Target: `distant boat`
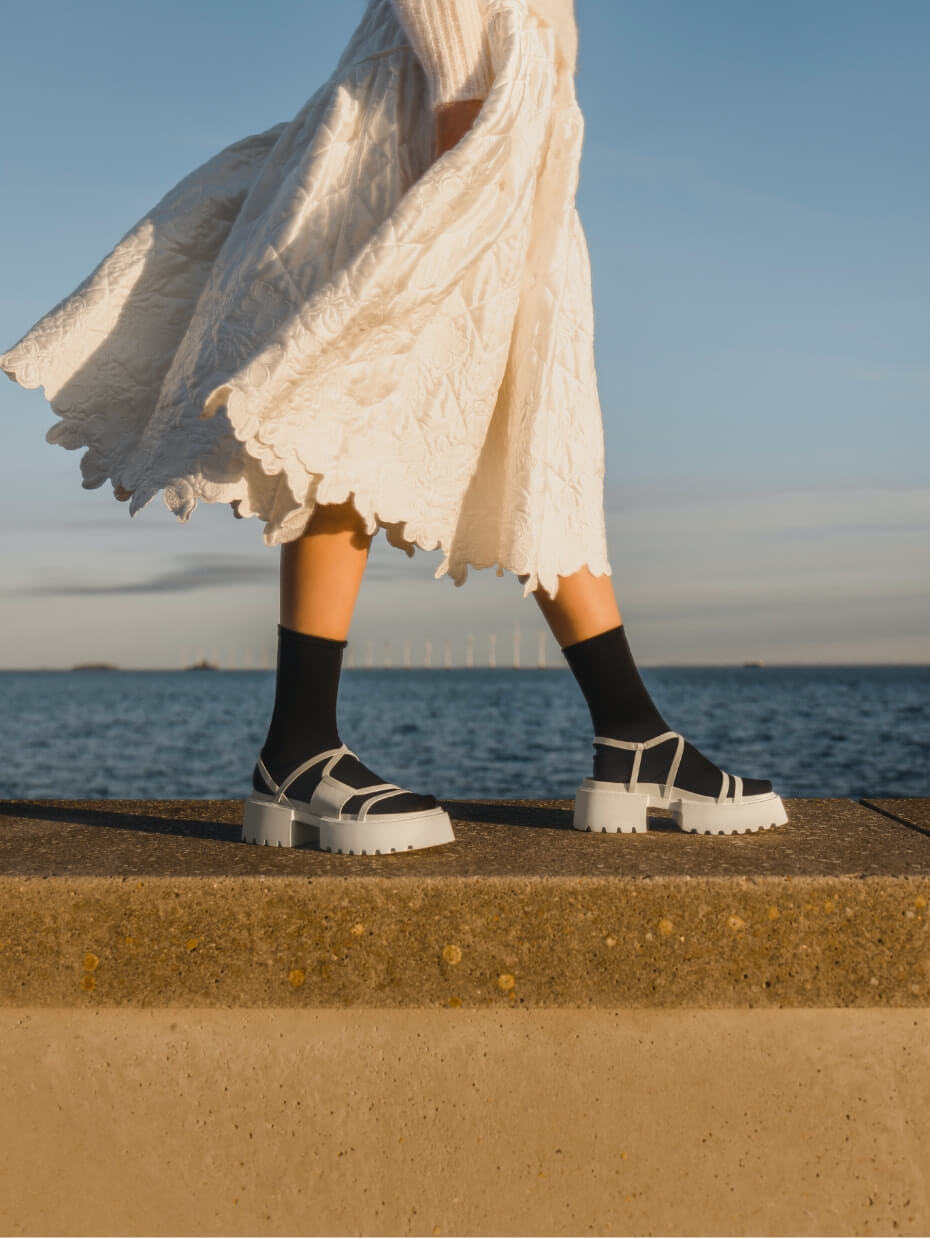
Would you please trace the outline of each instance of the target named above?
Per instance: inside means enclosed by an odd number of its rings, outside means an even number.
[[[202,658],[201,660],[185,668],[187,671],[208,670],[214,671],[220,669],[219,665],[209,661],[205,658]]]
[[[69,668],[73,671],[94,671],[98,670],[117,671],[121,669],[118,665],[102,662],[90,662],[88,663],[76,664]]]
[[[766,664],[762,661],[747,661],[742,664],[744,668],[763,668]]]

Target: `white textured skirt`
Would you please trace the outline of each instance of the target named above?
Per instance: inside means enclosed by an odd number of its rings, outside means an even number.
[[[83,283],[0,357],[0,368],[24,387],[41,387],[58,418],[45,437],[69,449],[85,448],[80,467],[86,489],[110,483],[133,515],[161,491],[170,510],[186,521],[199,501],[230,503],[236,515],[261,517],[268,546],[298,538],[316,504],[353,500],[371,534],[383,527],[392,546],[444,550],[438,572],[462,585],[469,565],[526,575],[524,597],[539,585],[555,595],[559,577],[587,565],[595,575],[609,574],[603,509],[603,428],[595,376],[590,261],[575,202],[583,129],[571,74],[559,67],[553,34],[526,0],[491,0],[489,34],[495,81],[472,127],[456,146],[431,163],[432,123],[425,75],[387,0],[371,0],[331,76],[292,120],[228,146],[182,180],[126,234]]]

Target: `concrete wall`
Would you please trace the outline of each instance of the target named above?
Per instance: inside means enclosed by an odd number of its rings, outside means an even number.
[[[241,804],[224,801],[5,802],[0,816],[0,1233],[77,1235],[390,1234],[930,1234],[930,801],[790,801],[788,825],[759,836],[685,837],[661,817],[641,836],[583,835],[571,829],[570,803],[472,801],[452,804],[456,846],[360,859],[241,845]]]
[[[930,1011],[896,1009],[695,1010],[21,1009],[0,1010],[0,1140],[3,1148],[0,1229],[5,1234],[925,1234],[930,1232]]]

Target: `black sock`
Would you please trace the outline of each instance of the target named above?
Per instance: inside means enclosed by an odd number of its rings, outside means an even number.
[[[657,709],[636,667],[624,628],[621,624],[614,628],[563,648],[563,653],[586,699],[596,734],[622,740],[645,740],[671,729]]]
[[[316,754],[341,745],[337,726],[336,709],[343,652],[348,642],[301,633],[279,624],[274,708],[268,734],[260,755],[263,763],[276,783],[280,783],[295,767]],[[345,755],[332,768],[332,775],[348,785],[359,788],[392,780],[379,776],[353,756]],[[406,792],[372,804],[371,813],[405,812],[434,807],[437,803],[434,797]],[[286,795],[295,799],[308,802],[322,775],[326,762],[322,761],[290,784]],[[256,767],[253,776],[253,789],[265,793],[269,790]],[[366,796],[346,802],[344,812],[356,812]]]
[[[348,642],[299,633],[279,624],[274,708],[266,741],[261,753],[263,761],[290,769],[317,752],[340,745],[336,714],[338,690],[343,653]]]
[[[614,628],[582,641],[564,647],[562,651],[586,699],[596,735],[626,741],[645,741],[673,728],[665,720],[656,707],[635,665],[622,623]],[[722,771],[687,741],[675,781],[679,787],[704,795],[718,795],[722,785]],[[630,781],[635,753],[631,751],[596,744],[593,777],[598,780],[624,782]],[[638,781],[663,783],[675,752],[676,739],[671,740],[643,752]],[[765,794],[772,789],[768,781],[744,779],[744,795]]]

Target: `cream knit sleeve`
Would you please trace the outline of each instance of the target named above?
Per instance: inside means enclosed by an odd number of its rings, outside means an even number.
[[[486,0],[391,0],[392,6],[426,74],[429,85],[431,105],[434,109],[454,101],[487,98],[493,78],[486,26]]]

